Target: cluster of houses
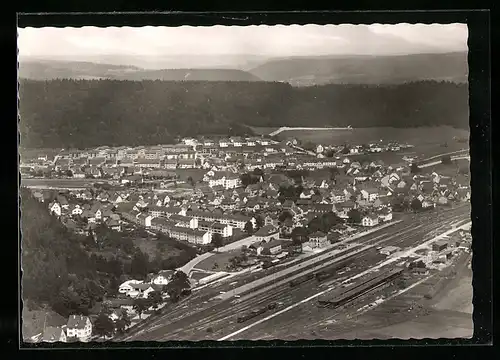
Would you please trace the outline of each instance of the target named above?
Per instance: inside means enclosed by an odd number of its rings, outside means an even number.
[[[314,218],[326,212],[333,212],[341,218],[348,219],[350,210],[357,209],[361,214],[360,225],[368,227],[376,226],[381,222],[392,220],[392,204],[396,198],[409,204],[416,198],[424,209],[446,204],[453,201],[467,201],[471,198],[469,180],[466,175],[444,176],[436,173],[428,174],[412,174],[409,166],[385,166],[382,161],[362,163],[345,158],[341,163],[329,168],[336,170],[311,171],[299,181],[302,190],[297,199],[284,199],[279,189],[297,186],[297,179],[293,180],[281,171],[265,168],[256,175],[252,174],[256,181],[244,187],[241,179],[246,169],[235,171],[222,170],[216,166],[206,169],[199,182],[192,186],[189,193],[179,196],[151,189],[118,186],[113,191],[79,190],[70,191],[67,195],[59,194],[48,203],[49,210],[63,219],[66,225],[83,234],[98,223],[103,222],[114,230],[121,231],[124,224],[132,222],[166,234],[179,240],[199,245],[209,244],[212,240],[212,235],[216,233],[227,239],[238,233],[242,234],[249,221],[256,229],[258,215],[265,220],[265,225],[273,225],[281,235],[288,235],[295,227],[306,226]],[[279,222],[278,217],[284,209],[293,215],[284,222]],[[32,194],[42,202],[47,198],[42,190],[35,190]],[[83,228],[75,222],[75,218],[86,220]],[[143,179],[143,175],[136,175],[139,179]]]
[[[106,299],[103,303],[110,311],[109,317],[112,321],[119,319],[124,311],[130,316],[135,316],[134,304],[134,300],[140,298],[147,298],[153,291],[157,291],[161,292],[164,299],[169,297],[162,290],[170,281],[174,272],[170,270],[163,270],[156,274],[149,274],[146,280],[130,280],[126,281],[119,286],[117,297]],[[59,326],[46,326],[40,334],[34,336],[31,340],[36,342],[40,341],[45,342],[72,342],[77,341],[86,342],[91,341],[93,325],[90,317],[82,315],[71,315],[66,324]]]
[[[354,210],[358,210],[360,227],[372,227],[392,220],[395,200],[410,204],[417,198],[423,210],[453,202],[470,200],[469,178],[465,175],[445,176],[437,173],[423,174],[412,174],[409,166],[386,166],[382,161],[360,162],[349,156],[327,157],[326,152],[336,148],[317,146],[317,156],[304,155],[292,147],[261,138],[232,138],[216,140],[184,139],[182,144],[165,146],[130,148],[100,148],[90,151],[63,151],[52,160],[42,154],[32,165],[72,172],[73,177],[109,177],[117,181],[108,191],[96,188],[67,190],[62,192],[51,190],[32,190],[33,197],[46,204],[49,211],[59,217],[63,224],[78,234],[89,234],[100,222],[119,233],[130,223],[197,246],[210,244],[217,233],[226,242],[249,236],[254,240],[249,249],[257,256],[267,256],[278,259],[288,255],[291,242],[287,242],[295,228],[307,228],[312,221],[328,213],[333,213],[346,221]],[[144,297],[168,284],[171,274],[167,271],[156,274],[146,281],[127,281],[119,287],[121,297],[110,300],[109,306],[114,309],[123,308],[132,311],[134,298]],[[175,177],[177,169],[198,167],[204,173],[185,192],[179,193],[138,186],[152,177],[162,178]],[[44,341],[64,341],[68,338],[88,339],[92,332],[92,324],[87,317],[72,316],[66,327],[46,329],[43,335]],[[340,235],[350,230],[346,224],[338,224],[326,233],[318,231],[308,234],[307,242],[302,245],[303,250],[321,249],[338,240]],[[371,144],[366,147],[350,147],[350,152],[398,151],[400,144],[385,145]],[[297,179],[285,175],[287,170],[311,170]],[[283,188],[301,189],[297,196],[282,195]],[[251,184],[243,184],[243,175],[251,175]],[[383,249],[384,253],[390,254],[398,249]],[[160,189],[168,186],[166,181],[161,180]],[[285,220],[281,215],[286,212]]]
[[[315,150],[319,157],[321,158],[325,156],[324,154],[329,151],[333,151],[335,153],[340,153],[353,155],[362,154],[372,153],[391,152],[395,152],[408,148],[413,147],[410,145],[391,142],[387,144],[379,143],[370,143],[365,145],[339,146],[325,146],[321,144],[317,145]],[[295,146],[298,145],[298,141],[294,139],[290,143]]]
[[[70,315],[67,323],[61,326],[45,326],[42,333],[34,336],[31,340],[37,342],[39,341],[52,343],[55,342],[86,342],[91,341],[93,324],[88,316],[78,315]]]
[[[175,174],[175,169],[213,169],[236,172],[242,169],[251,171],[258,167],[262,169],[319,169],[327,167],[345,167],[348,163],[349,155],[399,150],[406,145],[392,144],[385,145],[375,144],[350,146],[348,152],[342,151],[342,159],[339,155],[334,158],[324,155],[330,151],[340,152],[345,146],[328,146],[318,145],[313,156],[295,145],[297,140],[280,142],[261,137],[252,137],[246,138],[232,137],[225,139],[183,139],[180,144],[132,147],[110,147],[104,146],[88,150],[62,150],[52,157],[41,153],[35,158],[22,160],[21,171],[28,176],[41,173],[46,177],[103,178],[126,182],[135,175],[146,175],[156,177],[170,177]],[[220,176],[212,180],[213,186],[222,185],[228,188],[237,187],[236,180],[230,176],[224,179]]]

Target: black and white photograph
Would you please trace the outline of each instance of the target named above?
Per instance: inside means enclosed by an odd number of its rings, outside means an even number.
[[[469,139],[468,28],[464,23],[345,24],[332,25],[158,26],[128,27],[18,27],[18,112],[20,193],[22,341],[26,343],[52,343],[166,341],[440,339],[470,339],[473,335],[471,201]]]

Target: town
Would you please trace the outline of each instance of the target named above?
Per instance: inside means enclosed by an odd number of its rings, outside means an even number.
[[[177,144],[136,147],[103,147],[83,150],[38,151],[21,159],[22,186],[29,188],[32,196],[87,246],[98,249],[103,257],[121,252],[126,237],[156,262],[156,272],[143,271],[141,276],[126,276],[113,294],[105,294],[101,304],[108,310],[88,315],[70,314],[66,324],[45,327],[42,333],[34,334],[30,341],[86,341],[124,336],[157,317],[170,306],[220,284],[236,289],[279,269],[317,262],[319,258],[356,248],[352,240],[395,226],[408,217],[425,217],[445,209],[459,208],[470,202],[470,183],[467,167],[427,171],[436,161],[444,165],[468,158],[467,154],[435,156],[426,162],[423,158],[405,153],[412,145],[394,142],[361,144],[310,144],[295,139],[279,141],[275,136],[219,138],[183,138]],[[401,256],[406,266],[423,275],[440,264],[447,263],[459,251],[470,250],[470,232],[460,230],[460,236],[444,243],[435,243],[416,260]],[[192,254],[177,261],[163,261],[171,244]],[[406,246],[377,246],[377,253],[385,257],[400,253]],[[400,159],[387,164],[382,156],[389,153]],[[104,250],[104,238],[115,243]],[[232,292],[218,291],[222,299]],[[231,297],[237,299],[241,296],[233,289]],[[284,281],[293,281],[289,274]],[[242,298],[249,290],[241,291]]]

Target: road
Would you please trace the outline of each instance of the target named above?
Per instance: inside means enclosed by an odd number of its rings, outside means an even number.
[[[248,246],[256,241],[254,236],[250,236],[245,238],[226,245],[221,247],[217,249],[217,252],[225,252],[240,249],[243,245]],[[216,254],[215,252],[208,252],[198,256],[177,270],[180,270],[187,274],[188,274],[195,268],[197,264]]]
[[[429,163],[418,165],[419,168],[424,168],[429,167],[440,164],[443,162],[441,160],[437,160]],[[469,160],[470,162],[470,156],[468,155],[459,155],[457,156],[452,156],[451,159],[452,161],[459,160]]]
[[[456,222],[470,220],[470,207],[467,203],[456,208],[429,213],[409,218],[402,222],[386,229],[382,235],[374,233],[361,238],[359,242],[364,250],[358,252],[354,257],[355,261],[349,270],[344,273],[339,272],[336,277],[322,285],[312,280],[294,288],[290,288],[287,283],[277,284],[258,294],[254,292],[243,295],[238,299],[215,300],[214,296],[221,291],[226,291],[231,288],[231,284],[224,284],[211,288],[204,289],[194,294],[177,306],[173,306],[159,317],[153,320],[145,326],[139,327],[121,340],[153,341],[158,340],[219,340],[251,324],[264,319],[269,316],[269,312],[243,324],[236,323],[236,317],[258,307],[264,306],[273,301],[282,302],[282,310],[294,305],[294,307],[282,315],[277,316],[258,324],[257,328],[267,327],[278,328],[287,327],[288,331],[297,320],[305,316],[296,304],[303,302],[319,291],[326,285],[358,274],[386,261],[386,257],[377,253],[375,247],[392,245],[404,248],[415,247],[450,229],[450,224]],[[243,339],[253,339],[258,336],[256,331],[244,331],[235,338]]]
[[[309,130],[313,131],[318,130],[316,131],[327,130],[351,130],[353,129],[348,127],[344,128],[332,128],[328,127],[324,128],[310,127],[280,127],[280,128],[274,131],[269,134],[270,136],[274,136],[284,131],[294,131],[292,130],[299,131],[297,130],[309,131]]]
[[[469,152],[469,149],[467,148],[465,148],[460,150],[451,152],[443,153],[430,157],[423,159],[419,160],[422,161],[424,161],[422,162],[433,160],[441,157],[447,155],[452,155],[465,152]]]
[[[219,252],[225,252],[240,249],[243,245],[248,246],[256,241],[254,236],[250,236],[245,238],[229,244],[222,247],[217,250]],[[177,270],[180,270],[187,274],[193,270],[199,263],[216,254],[213,252],[209,252],[198,256]],[[353,236],[335,245],[346,243],[359,237],[371,232],[378,231],[387,226],[391,226],[392,222],[367,231]]]
[[[68,190],[76,190],[88,188],[93,186],[93,183],[100,182],[109,184],[108,180],[98,179],[84,179],[62,178],[21,178],[21,186],[34,189],[45,189]]]

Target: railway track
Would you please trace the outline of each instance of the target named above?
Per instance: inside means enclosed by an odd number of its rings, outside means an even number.
[[[200,304],[192,311],[187,312],[181,308],[174,309],[153,322],[149,329],[140,334],[129,336],[133,340],[174,340],[179,339],[186,340],[190,339],[217,338],[246,324],[240,324],[236,322],[237,315],[265,305],[271,302],[282,302],[284,307],[317,291],[321,283],[309,279],[296,287],[290,287],[288,281],[256,294],[252,293],[243,296],[236,302],[226,301],[215,301],[206,307]],[[372,245],[379,244],[404,244],[417,245],[426,241],[432,232],[444,227],[451,222],[464,218],[464,209],[458,208],[433,216],[433,222],[427,221],[432,217],[428,216],[425,222],[416,226],[412,224],[402,226],[395,234],[378,236],[369,238],[366,242]],[[360,267],[355,267],[346,273],[360,273],[364,268],[374,266],[371,260],[376,253],[374,247],[373,249],[356,254],[353,259],[355,263],[366,263]],[[335,283],[336,275],[332,279],[328,279],[328,283]],[[212,333],[207,333],[207,328],[212,328]],[[284,317],[280,315],[278,320],[282,321]],[[347,275],[343,271],[342,278]],[[295,315],[298,311],[292,311]],[[287,313],[287,318],[291,315]],[[265,315],[260,315],[257,319]]]

